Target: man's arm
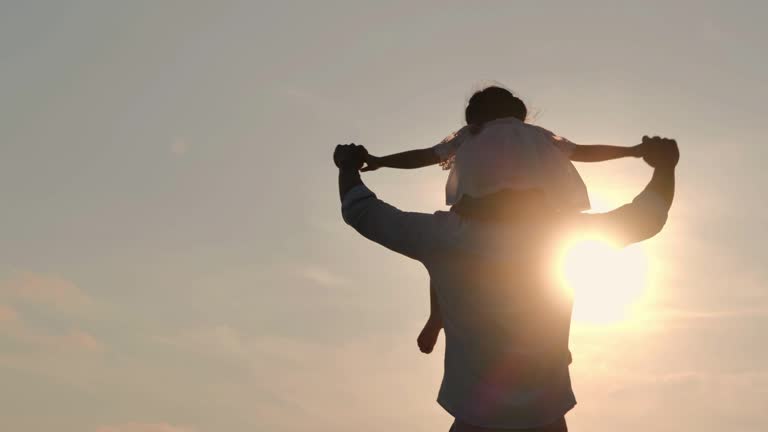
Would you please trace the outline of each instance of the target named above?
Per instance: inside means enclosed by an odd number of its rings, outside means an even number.
[[[675,187],[675,167],[679,159],[679,151],[674,140],[655,137],[647,141],[645,161],[655,169],[653,175],[647,186],[631,203],[610,212],[601,214],[588,214],[582,215],[587,224],[584,228],[608,235],[614,240],[622,244],[628,244],[638,242],[651,237],[658,233],[664,225],[674,197]]]
[[[339,189],[342,206],[342,215],[345,221],[363,236],[392,250],[420,261],[437,246],[440,240],[440,226],[435,215],[408,212],[404,212],[380,200],[363,184],[358,172],[363,163],[366,153],[363,147],[352,144],[337,146],[334,155],[334,160],[339,170]]]
[[[339,168],[339,174],[338,179],[340,199],[343,201],[346,194],[355,187],[359,185],[363,185],[358,169],[347,169]]]

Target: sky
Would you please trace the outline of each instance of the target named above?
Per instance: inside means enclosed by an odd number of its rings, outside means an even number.
[[[760,1],[407,2],[19,1],[0,1],[0,378],[0,431],[141,432],[447,430],[452,420],[435,402],[442,369],[443,338],[430,356],[419,353],[415,340],[428,311],[428,278],[421,266],[363,239],[342,223],[331,151],[337,143],[356,142],[377,155],[430,146],[461,126],[464,106],[473,91],[497,81],[516,92],[529,105],[533,122],[579,143],[635,145],[645,133],[677,138],[681,151],[676,199],[663,232],[641,245],[649,280],[622,319],[605,324],[574,321],[571,340],[573,385],[579,405],[567,415],[570,431],[767,431],[768,350],[764,343],[768,319],[765,185],[766,135],[768,4]],[[380,170],[363,176],[380,197],[406,210],[443,211],[445,172],[434,167],[410,171]],[[597,211],[630,201],[650,178],[651,169],[636,159],[578,165]]]

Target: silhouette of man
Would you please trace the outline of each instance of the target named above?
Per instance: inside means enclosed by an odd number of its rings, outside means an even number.
[[[645,161],[654,168],[650,182],[632,202],[610,212],[599,214],[566,213],[549,210],[544,199],[533,192],[504,191],[479,199],[465,198],[460,211],[438,211],[433,214],[404,212],[380,200],[361,180],[359,174],[366,152],[365,148],[353,144],[336,146],[333,159],[339,170],[339,189],[344,220],[366,238],[422,263],[428,270],[442,311],[446,343],[444,374],[437,402],[455,418],[451,432],[510,431],[567,432],[564,416],[576,403],[569,376],[570,353],[568,343],[573,300],[557,281],[556,258],[564,239],[572,235],[597,234],[624,245],[651,238],[663,228],[674,195],[675,167],[680,156],[675,140],[645,137]]]

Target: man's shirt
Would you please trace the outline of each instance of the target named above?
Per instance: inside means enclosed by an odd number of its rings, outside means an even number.
[[[557,214],[550,218],[535,218],[486,222],[464,219],[455,213],[441,211],[431,214],[404,212],[380,200],[365,185],[358,185],[346,193],[342,200],[342,213],[345,221],[365,237],[394,251],[419,261],[427,268],[440,305],[446,338],[445,367],[438,402],[454,417],[466,423],[487,428],[528,428],[546,425],[560,418],[575,405],[568,368],[570,357],[568,346],[572,300],[557,278],[556,256],[567,236],[591,232],[612,237],[618,243],[628,244],[648,238],[658,232],[666,221],[666,208],[653,192],[646,190],[631,203],[611,212],[602,214]]]

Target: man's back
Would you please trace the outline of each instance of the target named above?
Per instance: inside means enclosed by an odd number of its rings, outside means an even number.
[[[454,228],[439,253],[427,255],[423,261],[429,272],[442,311],[446,340],[445,372],[438,401],[447,411],[468,423],[507,428],[546,424],[555,420],[575,404],[568,374],[569,355],[568,339],[572,301],[567,291],[560,286],[553,270],[563,226],[558,219],[521,221],[510,223],[493,223],[462,220],[454,213],[438,212],[435,219],[451,219],[437,224]]]
[[[429,214],[403,212],[380,200],[361,184],[344,195],[342,206],[343,219],[364,236],[388,248],[422,262],[428,270],[439,301],[446,335],[445,370],[438,401],[454,417],[466,423],[489,428],[530,428],[548,424],[561,418],[575,403],[568,372],[569,362],[568,339],[572,301],[567,292],[557,281],[556,257],[567,238],[576,233],[596,231],[612,235],[618,243],[631,243],[654,235],[665,224],[667,207],[652,190],[645,191],[630,204],[605,214],[556,214],[509,218],[501,213],[491,220],[464,219],[452,211]]]

